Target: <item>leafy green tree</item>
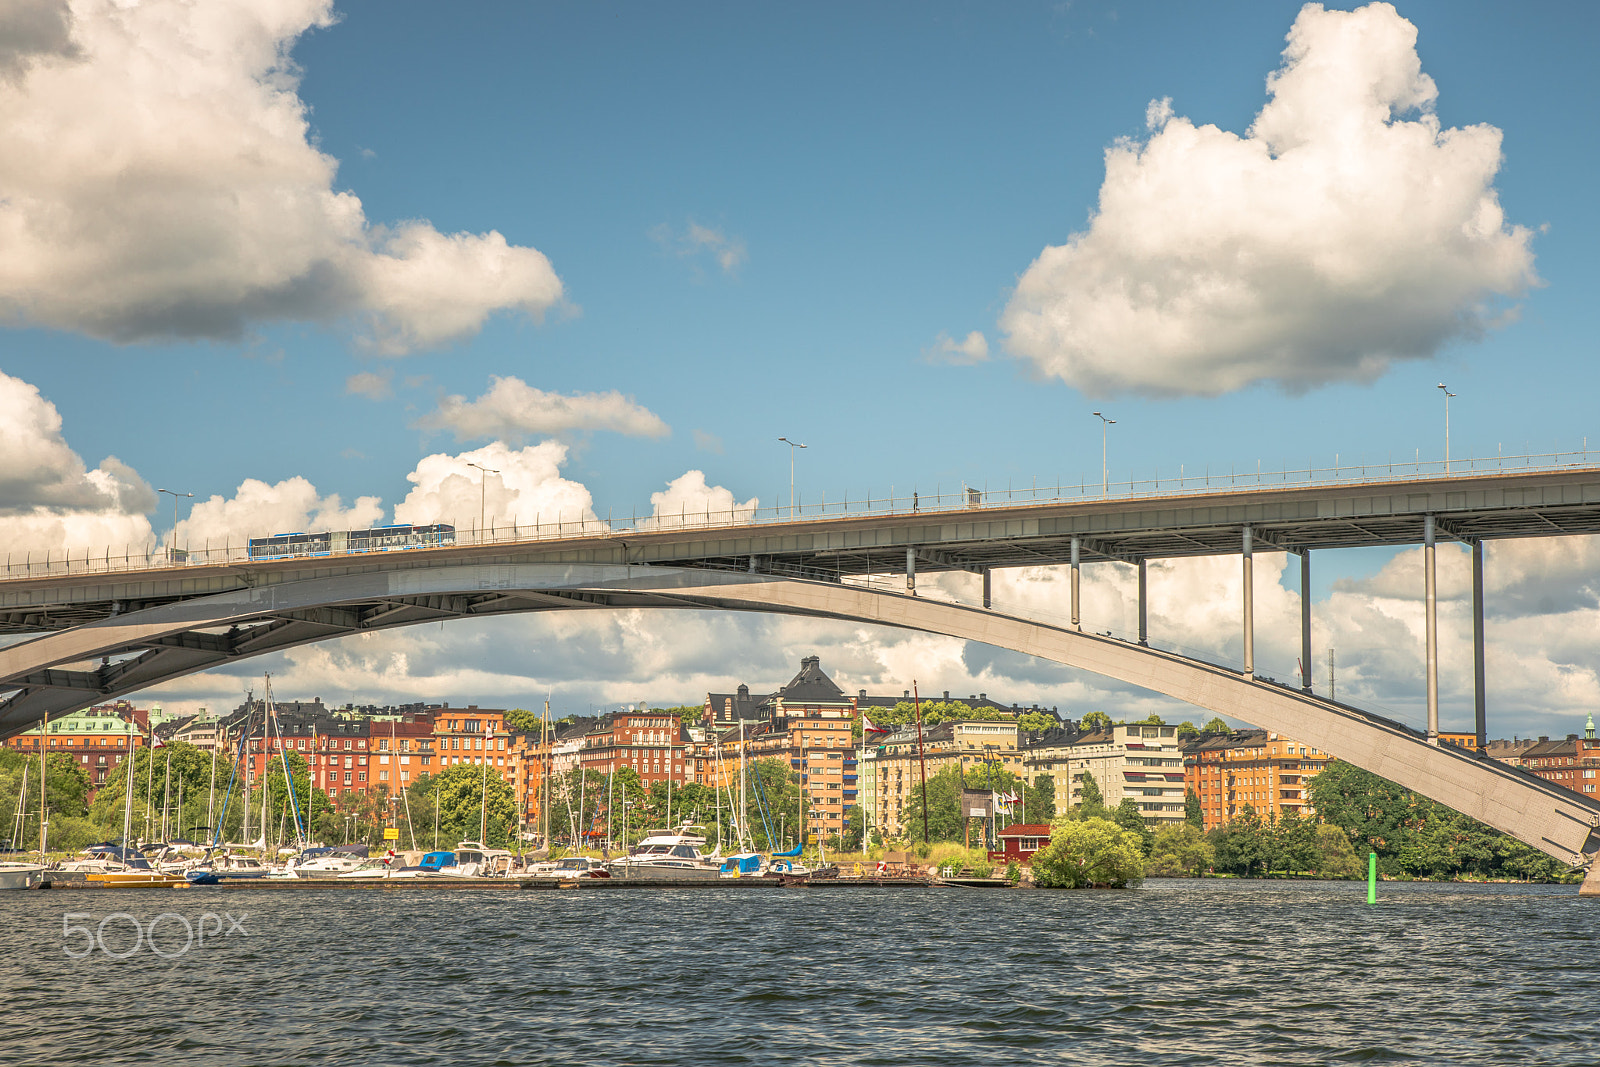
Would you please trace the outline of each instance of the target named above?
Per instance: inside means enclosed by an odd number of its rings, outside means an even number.
[[[1313,870],[1324,878],[1333,879],[1350,879],[1362,877],[1366,872],[1367,865],[1363,857],[1358,856],[1345,832],[1337,826],[1319,823],[1314,830],[1318,853],[1317,862]]]
[[[1156,832],[1146,865],[1146,874],[1151,877],[1202,877],[1212,865],[1214,858],[1213,848],[1199,828],[1187,823],[1165,826]]]
[[[508,709],[504,716],[504,722],[508,730],[518,733],[537,733],[541,728],[541,718],[533,712],[522,708]]]
[[[1161,726],[1166,725],[1165,722],[1159,715],[1153,713],[1143,719],[1135,721],[1129,725],[1140,725]]]
[[[1207,837],[1214,851],[1214,865],[1216,869],[1250,878],[1266,871],[1270,845],[1265,826],[1253,806],[1247,803],[1238,817],[1227,824],[1213,829]]]
[[[1037,775],[1027,794],[1027,817],[1029,822],[1039,824],[1048,824],[1056,817],[1055,779],[1053,775],[1042,774]]]
[[[1110,817],[1103,801],[1103,795],[1092,774],[1086,771],[1082,775],[1079,791],[1080,801],[1077,807],[1077,814],[1082,818]]]
[[[1200,799],[1193,789],[1185,789],[1185,820],[1187,824],[1203,831],[1204,827],[1204,819]]]
[[[1198,738],[1201,734],[1200,729],[1187,719],[1177,724],[1177,736],[1179,739]]]
[[[1041,887],[1084,888],[1093,886],[1120,887],[1140,884],[1144,874],[1144,860],[1139,837],[1105,818],[1057,819],[1053,824],[1050,844],[1034,855],[1032,862],[1035,883]]]
[[[1036,733],[1057,727],[1059,723],[1055,717],[1044,712],[1031,710],[1018,717],[1018,725],[1025,732]]]
[[[1113,821],[1138,837],[1142,854],[1148,854],[1153,843],[1154,835],[1148,827],[1136,801],[1130,797],[1125,797],[1112,814]]]
[[[1092,711],[1084,714],[1080,721],[1080,728],[1085,731],[1110,729],[1114,724],[1112,719],[1107,713],[1100,711]]]
[[[964,781],[958,766],[948,765],[927,780],[926,792],[927,828],[930,841],[963,841],[965,826],[960,811],[960,799]],[[908,800],[904,822],[913,840],[921,840],[923,830],[924,788],[920,782],[912,790]]]
[[[483,843],[492,848],[503,848],[514,845],[513,839],[518,827],[512,786],[498,775],[490,773],[485,781],[482,767],[463,764],[444,769],[429,780],[430,791],[437,793],[441,839],[448,848],[463,840],[477,840],[481,831],[485,801],[487,805],[487,839]],[[414,817],[422,814],[414,811]],[[418,833],[419,843],[423,835]]]
[[[1221,717],[1212,717],[1202,728],[1202,733],[1213,734],[1226,734],[1231,732],[1231,728]]]
[[[1285,812],[1270,821],[1271,847],[1270,867],[1292,873],[1315,871],[1322,859],[1316,832],[1317,824],[1314,817],[1297,815],[1293,812]]]

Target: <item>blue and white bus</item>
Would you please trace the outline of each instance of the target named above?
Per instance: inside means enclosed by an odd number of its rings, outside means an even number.
[[[421,526],[399,524],[365,530],[315,533],[295,532],[248,540],[249,558],[263,560],[310,556],[322,556],[446,546],[455,544],[455,528],[450,525],[438,524]]]

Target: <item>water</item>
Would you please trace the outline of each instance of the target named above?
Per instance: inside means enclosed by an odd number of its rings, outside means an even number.
[[[1367,906],[1362,883],[1159,881],[1123,893],[957,890],[666,891],[112,890],[5,894],[0,899],[1,1064],[1594,1064],[1600,1062],[1600,899],[1579,899],[1573,887],[1382,885],[1379,906]],[[71,960],[110,913],[101,938],[110,953],[135,946],[133,920],[157,929],[122,960],[96,947]],[[205,945],[189,944],[180,915],[193,927],[207,914]],[[90,932],[63,937],[63,917]]]

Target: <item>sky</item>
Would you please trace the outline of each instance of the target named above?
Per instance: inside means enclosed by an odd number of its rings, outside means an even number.
[[[722,5],[19,0],[0,11],[0,535],[9,553],[165,542],[179,490],[179,542],[411,521],[476,522],[476,461],[505,472],[484,491],[493,522],[787,503],[792,452],[800,499],[1097,480],[1104,411],[1109,479],[1443,458],[1446,382],[1453,459],[1586,449],[1599,370],[1594,355],[1597,8],[1588,4],[1017,3]],[[171,707],[230,706],[269,669],[283,696],[367,703],[422,699],[582,710],[627,701],[698,702],[708,690],[776,687],[813,653],[847,690],[984,692],[1002,701],[1178,719],[1194,711],[1112,681],[951,640],[805,619],[628,613],[467,623],[351,638],[181,680],[140,696]],[[1582,540],[1494,544],[1488,554],[1491,734],[1566,734],[1600,701],[1600,548]],[[1334,647],[1340,698],[1421,723],[1421,580],[1417,551],[1320,553],[1311,590],[1319,687]],[[1213,660],[1239,658],[1237,559],[1153,564],[1151,638]],[[1444,725],[1470,723],[1471,673],[1465,557],[1442,549]],[[1258,662],[1288,678],[1298,656],[1298,567],[1257,560]],[[999,607],[1052,619],[1065,613],[1060,572],[1028,568],[996,578]],[[1120,633],[1133,627],[1131,571],[1108,564],[1087,577],[1086,624]],[[945,577],[929,594],[971,597],[962,577]]]

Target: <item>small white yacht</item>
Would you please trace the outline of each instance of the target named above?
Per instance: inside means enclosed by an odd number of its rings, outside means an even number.
[[[45,865],[41,863],[9,862],[0,862],[0,890],[37,888],[44,880]]]
[[[719,879],[724,877],[721,859],[709,859],[700,851],[706,844],[704,837],[687,833],[686,825],[678,831],[652,831],[625,856],[610,862],[608,868],[613,878],[662,881]]]

